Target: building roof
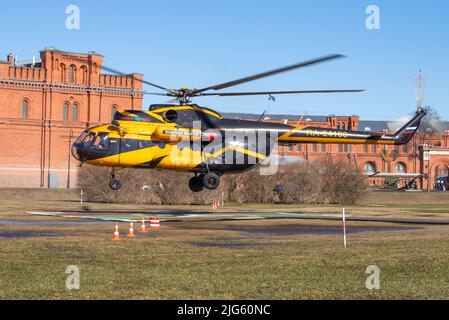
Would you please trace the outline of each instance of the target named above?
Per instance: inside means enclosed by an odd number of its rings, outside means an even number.
[[[78,55],[83,56],[87,56],[94,55],[103,57],[103,55],[99,54],[94,51],[91,51],[87,53],[83,53],[66,51],[60,50],[53,48],[49,48],[51,47],[40,50],[40,52],[46,52],[50,51],[57,52],[64,54]]]
[[[387,121],[366,120],[365,120],[360,120],[359,123],[359,130],[363,131],[382,132],[385,130],[390,130],[389,127],[389,122]]]

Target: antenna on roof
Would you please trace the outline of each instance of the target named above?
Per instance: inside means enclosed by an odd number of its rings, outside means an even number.
[[[266,113],[266,110],[264,110],[260,117],[259,116],[258,122],[260,122],[263,118]]]
[[[423,77],[422,70],[420,67],[419,71],[419,75],[417,81],[418,82],[416,95],[417,99],[418,108],[423,108]]]
[[[297,125],[299,125],[299,124],[304,118],[306,114],[307,116],[307,111],[304,111],[304,112],[300,117],[297,122]]]

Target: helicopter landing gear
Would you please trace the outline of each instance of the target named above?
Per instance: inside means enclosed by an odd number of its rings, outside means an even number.
[[[192,192],[200,192],[204,190],[204,188],[208,189],[209,190],[214,190],[219,186],[220,182],[220,176],[217,174],[213,172],[209,172],[205,174],[196,175],[189,180],[189,187]]]
[[[209,189],[210,190],[214,190],[219,186],[220,182],[220,176],[213,172],[209,172],[205,174],[204,174],[202,178],[202,182],[205,188]]]
[[[120,180],[116,179],[115,176],[115,170],[112,170],[111,174],[110,175],[110,179],[109,186],[112,190],[116,191],[120,189],[121,188],[121,184]]]
[[[202,180],[202,176],[193,176],[189,181],[189,187],[191,191],[196,193],[199,192],[203,191],[204,187]]]
[[[115,191],[119,190],[121,187],[121,182],[117,179],[112,179],[111,181],[110,179],[109,186],[110,188]]]

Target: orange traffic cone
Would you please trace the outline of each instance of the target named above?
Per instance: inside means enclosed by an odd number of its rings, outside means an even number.
[[[160,228],[160,219],[157,217],[151,217],[150,220],[150,227],[153,228]]]
[[[139,232],[140,233],[148,233],[148,231],[146,229],[145,221],[143,217],[142,216],[141,222],[141,226]]]
[[[120,240],[119,231],[119,227],[117,222],[115,225],[115,228],[114,235],[112,239],[113,240]]]
[[[133,226],[133,221],[130,221],[129,231],[127,235],[129,237],[135,237]]]

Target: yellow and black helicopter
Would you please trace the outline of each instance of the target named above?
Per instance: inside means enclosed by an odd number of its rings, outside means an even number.
[[[364,90],[313,90],[254,92],[211,92],[288,71],[343,57],[335,54],[201,89],[169,89],[141,79],[146,84],[164,91],[164,93],[143,93],[175,98],[180,104],[163,104],[150,106],[149,111],[123,110],[116,112],[112,123],[90,128],[84,131],[74,144],[72,150],[73,156],[83,163],[112,167],[109,186],[114,190],[120,189],[122,183],[115,177],[116,169],[126,167],[168,169],[191,172],[195,175],[189,180],[189,187],[194,192],[200,192],[205,188],[211,190],[216,189],[220,181],[220,176],[226,173],[238,173],[252,168],[264,161],[270,154],[276,144],[315,143],[370,144],[400,145],[408,143],[419,128],[422,119],[426,114],[425,109],[419,109],[414,117],[394,134],[389,134],[321,128],[302,124],[295,126],[279,123],[224,118],[216,111],[190,103],[192,98],[206,96],[232,96],[319,93],[359,92]],[[127,75],[103,66],[105,70],[121,75]]]

